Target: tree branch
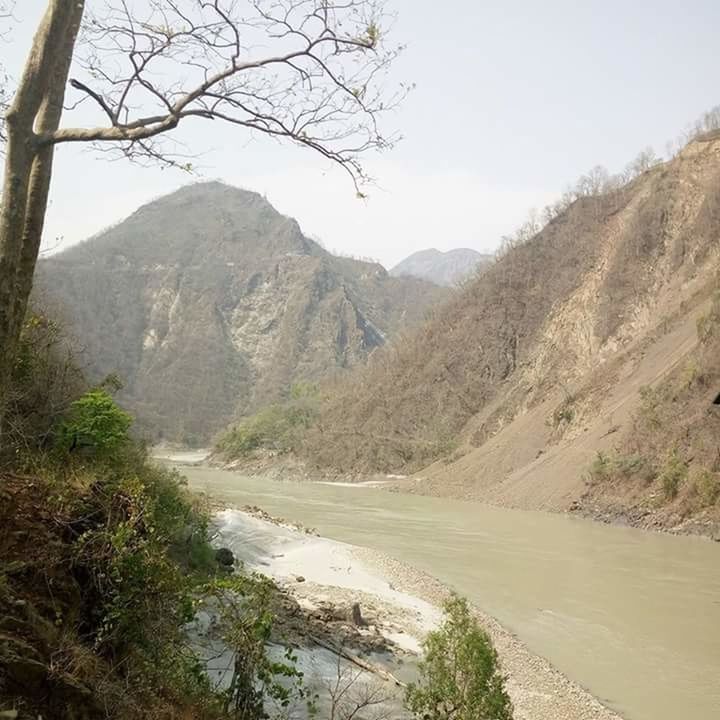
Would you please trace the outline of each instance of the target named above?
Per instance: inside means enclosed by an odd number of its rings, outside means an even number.
[[[390,67],[403,48],[386,46],[379,22],[389,19],[382,0],[197,0],[181,4],[173,0],[148,0],[144,15],[132,14],[125,0],[112,0],[103,16],[90,17],[83,30],[83,53],[78,62],[90,79],[73,79],[70,86],[95,102],[109,121],[109,126],[63,128],[39,136],[41,146],[72,142],[129,143],[130,156],[163,158],[159,137],[174,129],[186,118],[214,119],[309,148],[347,170],[357,187],[366,180],[359,157],[367,151],[388,149],[399,138],[382,135],[378,119],[396,107],[410,89],[404,85],[388,93],[384,86]],[[145,153],[149,139],[154,139],[151,156]],[[144,111],[138,118],[136,108]]]

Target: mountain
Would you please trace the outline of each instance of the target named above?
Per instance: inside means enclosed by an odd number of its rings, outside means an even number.
[[[720,136],[716,131],[691,142],[673,159],[646,170],[630,181],[578,195],[538,233],[515,244],[436,312],[427,323],[338,384],[322,407],[320,420],[304,439],[303,452],[307,464],[343,473],[415,473],[412,491],[479,499],[519,507],[586,512],[596,517],[620,517],[636,524],[720,529],[720,316],[720,299],[712,300],[720,285]]]
[[[459,248],[443,252],[433,248],[416,252],[404,259],[390,270],[391,275],[397,277],[411,276],[427,280],[442,286],[452,286],[469,276],[480,267],[488,265],[492,261],[493,255],[479,253],[473,249]]]
[[[190,185],[142,207],[124,221],[85,242],[40,262],[36,284],[40,292],[62,308],[75,336],[81,338],[92,376],[98,378],[115,371],[126,384],[119,399],[137,415],[142,426],[166,438],[191,443],[204,442],[234,417],[286,395],[294,381],[312,381],[362,362],[392,334],[421,320],[427,308],[446,298],[448,291],[415,278],[391,278],[381,265],[333,256],[303,235],[296,221],[277,212],[261,195],[214,182]]]

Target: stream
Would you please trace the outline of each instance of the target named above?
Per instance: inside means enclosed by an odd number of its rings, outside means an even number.
[[[720,717],[720,544],[697,538],[679,537],[601,524],[564,515],[512,510],[447,499],[392,493],[377,488],[273,481],[205,467],[181,467],[192,488],[235,505],[256,504],[270,513],[317,529],[322,536],[383,551],[426,572],[454,588],[515,633],[534,653],[547,657],[558,669],[629,720],[714,720]]]

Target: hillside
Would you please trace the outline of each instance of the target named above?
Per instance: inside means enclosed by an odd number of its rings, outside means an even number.
[[[468,277],[480,267],[488,265],[492,260],[493,255],[483,254],[469,248],[459,248],[443,252],[433,248],[413,253],[396,265],[389,271],[392,276],[399,277],[411,276],[427,280],[442,286],[451,286]]]
[[[81,339],[93,378],[116,372],[125,386],[120,398],[152,435],[192,444],[204,442],[234,417],[285,396],[296,380],[315,381],[331,372],[357,365],[394,333],[421,320],[427,308],[445,297],[446,290],[414,278],[391,278],[380,265],[333,256],[302,234],[297,222],[278,213],[261,195],[212,182],[188,186],[142,207],[124,221],[89,240],[40,263],[36,285],[40,292],[62,307],[75,336]]]
[[[416,472],[415,478],[402,483],[402,489],[480,499],[519,507],[580,510],[598,516],[612,512],[611,495],[619,508],[644,507],[643,512],[623,514],[633,523],[677,526],[691,515],[707,529],[719,520],[714,489],[720,467],[717,461],[720,414],[712,403],[720,388],[717,364],[709,364],[710,352],[700,355],[697,322],[706,324],[705,348],[718,328],[707,319],[720,261],[720,139],[716,132],[692,142],[674,159],[646,170],[628,182],[611,184],[574,198],[540,232],[515,243],[410,338],[375,355],[367,367],[327,390],[319,420],[305,439],[303,454],[311,465],[344,473]],[[622,458],[632,451],[653,468],[627,492],[617,487],[618,473],[607,471],[604,484],[593,481],[592,468],[598,457]],[[684,441],[675,430],[640,448],[636,422],[651,391],[658,386],[656,423],[672,422],[689,433]],[[696,493],[693,476],[702,477],[710,507],[682,502],[686,495]],[[678,482],[687,486],[662,490],[668,463],[682,466]],[[678,382],[677,376],[688,377],[681,403],[665,383]],[[708,429],[696,437],[704,450],[694,450],[692,427],[701,423]]]

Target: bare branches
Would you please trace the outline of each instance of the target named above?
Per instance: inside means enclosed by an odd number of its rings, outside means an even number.
[[[0,143],[5,143],[7,139],[6,134],[5,117],[10,105],[10,92],[8,88],[10,81],[3,65],[0,62]],[[0,20],[4,23],[13,17],[14,2],[11,0],[0,0]],[[7,26],[0,26],[0,41],[4,41],[7,37],[10,31]],[[0,155],[2,152],[2,148],[0,148]]]
[[[394,109],[409,89],[401,85],[396,91],[386,91],[389,69],[403,48],[387,46],[382,28],[392,22],[381,0],[149,0],[138,9],[130,0],[108,0],[103,10],[86,18],[78,63],[85,77],[71,80],[72,87],[96,105],[108,123],[92,128],[61,128],[40,138],[45,145],[66,142],[121,143],[126,157],[176,164],[157,139],[184,121],[197,118],[218,120],[250,131],[307,147],[347,170],[358,187],[366,178],[360,160],[362,153],[389,148],[398,138],[382,134],[378,119]]]
[[[326,690],[329,703],[329,720],[388,720],[396,714],[397,708],[397,695],[387,688],[385,683],[370,677],[363,670],[349,666],[343,666],[342,655],[338,652],[336,677],[326,683]]]

